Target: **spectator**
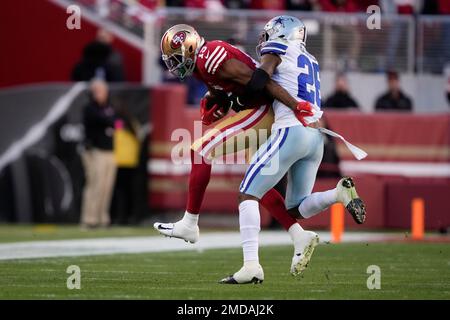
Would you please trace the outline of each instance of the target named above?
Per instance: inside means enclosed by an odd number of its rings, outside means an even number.
[[[358,60],[360,56],[361,46],[361,35],[359,30],[352,25],[337,23],[326,23],[324,27],[323,36],[324,45],[323,52],[324,57],[323,62],[324,69],[339,70],[359,70],[359,64]],[[351,13],[358,12],[359,8],[354,0],[320,0],[319,2],[322,10],[326,12],[340,12]]]
[[[379,6],[380,4],[378,0],[359,0],[357,3],[358,8],[359,6],[359,11],[364,12],[366,12],[368,7],[372,5],[377,5]]]
[[[424,48],[424,63],[434,67],[430,68],[433,73],[440,73],[442,68],[450,61],[450,21],[446,19],[442,19],[437,23],[433,25],[433,35],[428,40],[427,48]],[[446,0],[426,0],[423,4],[422,14],[435,15],[439,14],[444,15],[450,15],[450,1]],[[439,56],[436,56],[435,52],[439,52]]]
[[[416,9],[417,1],[415,0],[380,0],[380,5],[383,13],[386,14],[401,14],[410,15],[414,14],[414,13]]]
[[[317,1],[315,0],[287,0],[286,3],[286,9],[289,10],[309,11],[312,11]]]
[[[412,15],[414,14],[415,8],[415,4],[416,0],[394,0],[395,4],[396,4],[397,10],[399,14]]]
[[[251,9],[255,9],[274,10],[284,10],[286,9],[286,5],[284,1],[274,0],[251,0],[250,7]]]
[[[224,0],[223,2],[226,8],[231,9],[247,9],[250,3],[250,0]]]
[[[183,7],[184,3],[184,0],[166,0],[165,3],[166,6],[169,7]]]
[[[434,15],[436,14],[449,15],[450,13],[450,1],[446,0],[428,0],[423,2],[422,14]]]
[[[74,67],[71,78],[75,81],[89,81],[94,78],[100,78],[109,82],[116,82],[125,81],[122,59],[121,55],[113,49],[112,45],[113,37],[109,32],[103,29],[99,29],[96,40],[90,43],[83,49],[83,53],[81,61]]]
[[[359,8],[355,1],[351,0],[320,0],[320,4],[322,9],[322,11],[329,12],[356,12],[360,9]]]
[[[446,91],[447,100],[450,106],[450,77],[448,77],[447,82],[447,93]]]
[[[91,82],[91,100],[87,106],[83,109],[83,122],[85,129],[85,150],[82,156],[86,178],[86,183],[83,194],[82,206],[81,223],[82,227],[89,228],[100,226],[105,227],[110,224],[109,208],[116,172],[116,165],[113,150],[113,140],[115,113],[109,102],[108,85],[102,80],[96,79]]]
[[[357,103],[350,94],[347,79],[344,74],[339,74],[336,76],[335,87],[335,92],[330,96],[326,100],[323,105],[324,107],[333,108],[343,109],[350,108],[357,108],[359,107]]]
[[[450,106],[450,64],[448,64],[444,69],[444,76],[446,83],[446,95],[449,106]]]
[[[206,8],[206,0],[185,0],[184,2],[184,6],[188,8]]]
[[[401,91],[399,77],[397,72],[391,71],[387,73],[388,87],[388,92],[378,98],[376,102],[375,108],[378,112],[378,110],[384,110],[407,111],[412,111],[412,100]]]
[[[161,1],[157,0],[139,0],[139,3],[143,6],[150,10],[156,10],[157,8],[162,6],[162,5]]]
[[[138,182],[140,172],[138,170],[141,140],[139,132],[141,129],[138,121],[128,110],[123,104],[117,109],[117,117],[121,119],[115,120],[114,147],[114,151],[116,163],[118,168],[112,202],[111,203],[111,219],[113,224],[129,224],[138,215],[139,207],[139,199],[136,198],[140,191],[140,185]]]

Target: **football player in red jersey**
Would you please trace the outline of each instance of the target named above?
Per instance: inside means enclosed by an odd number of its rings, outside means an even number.
[[[194,243],[199,239],[198,216],[205,191],[210,179],[211,165],[209,160],[226,154],[247,149],[249,145],[245,143],[245,139],[239,139],[239,135],[246,135],[248,131],[264,129],[269,133],[273,122],[273,112],[270,105],[273,97],[298,110],[297,117],[302,121],[304,116],[310,115],[308,108],[301,104],[275,82],[269,79],[261,79],[261,74],[256,73],[257,64],[252,58],[235,47],[223,41],[205,41],[191,26],[180,24],[172,27],[166,31],[161,40],[162,57],[170,72],[182,79],[193,74],[208,86],[209,91],[201,101],[200,111],[202,122],[206,125],[215,124],[213,129],[192,144],[191,151],[191,170],[186,211],[183,218],[175,223],[155,223],[154,228],[164,235],[178,238]],[[294,243],[295,250],[290,272],[295,271],[301,255],[309,244],[308,231],[303,230],[296,220],[289,215],[284,205],[284,198],[273,188],[262,198],[260,202],[289,233]],[[239,96],[246,96],[247,105],[243,107],[239,101]],[[232,116],[222,119],[228,112],[231,107],[236,113]],[[248,92],[259,92],[252,99],[248,99]],[[258,139],[256,148],[266,140]],[[233,144],[230,148],[227,144]]]

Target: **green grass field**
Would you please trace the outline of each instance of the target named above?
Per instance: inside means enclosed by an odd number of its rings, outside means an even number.
[[[112,227],[101,229],[96,229],[84,231],[77,225],[20,225],[12,224],[10,225],[4,224],[0,226],[0,243],[6,243],[22,241],[60,240],[71,239],[97,238],[114,237],[147,236],[157,235],[157,233],[151,226],[139,227]]]
[[[221,285],[217,283],[220,278],[238,269],[241,265],[241,249],[208,250],[203,252],[177,252],[96,256],[0,261],[0,299],[7,299],[450,299],[450,245],[433,243],[372,243],[368,244],[323,244],[318,246],[311,262],[303,277],[295,278],[288,273],[292,251],[289,246],[260,248],[261,262],[265,271],[265,282],[261,285]],[[70,265],[78,265],[81,269],[81,290],[67,290],[66,285],[66,268]],[[378,265],[381,269],[381,290],[368,290],[366,286],[368,276],[366,272],[368,265]]]

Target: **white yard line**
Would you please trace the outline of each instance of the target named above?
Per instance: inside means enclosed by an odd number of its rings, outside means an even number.
[[[202,234],[199,241],[195,244],[186,243],[179,239],[169,238],[165,238],[161,236],[110,238],[70,240],[34,241],[0,244],[0,260],[39,258],[62,257],[82,256],[116,254],[133,253],[143,253],[177,251],[217,249],[226,248],[241,248],[241,242],[239,232],[212,232]],[[291,244],[291,240],[286,232],[278,231],[262,231],[260,237],[260,246],[283,245],[287,245]],[[388,238],[392,238],[393,234],[354,232],[346,232],[343,237],[343,242],[360,242],[381,241]],[[330,236],[329,232],[318,232],[322,242],[330,241]]]

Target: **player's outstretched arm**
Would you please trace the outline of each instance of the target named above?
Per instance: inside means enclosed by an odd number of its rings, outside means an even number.
[[[220,70],[219,77],[225,79],[234,81],[245,86],[245,94],[239,97],[241,105],[245,105],[255,97],[260,94],[265,90],[269,95],[278,100],[287,106],[295,110],[298,104],[297,100],[290,95],[286,90],[270,78],[281,60],[278,56],[269,54],[271,55],[264,55],[261,66],[255,70],[250,69],[245,63],[235,59],[227,60]]]
[[[277,83],[270,78],[265,87],[266,91],[275,99],[281,102],[285,105],[294,110],[296,110],[298,105],[298,101],[293,97],[282,87]],[[261,64],[259,69],[264,70],[271,78],[276,68],[281,62],[281,58],[277,55],[273,54],[266,54],[261,57]]]

